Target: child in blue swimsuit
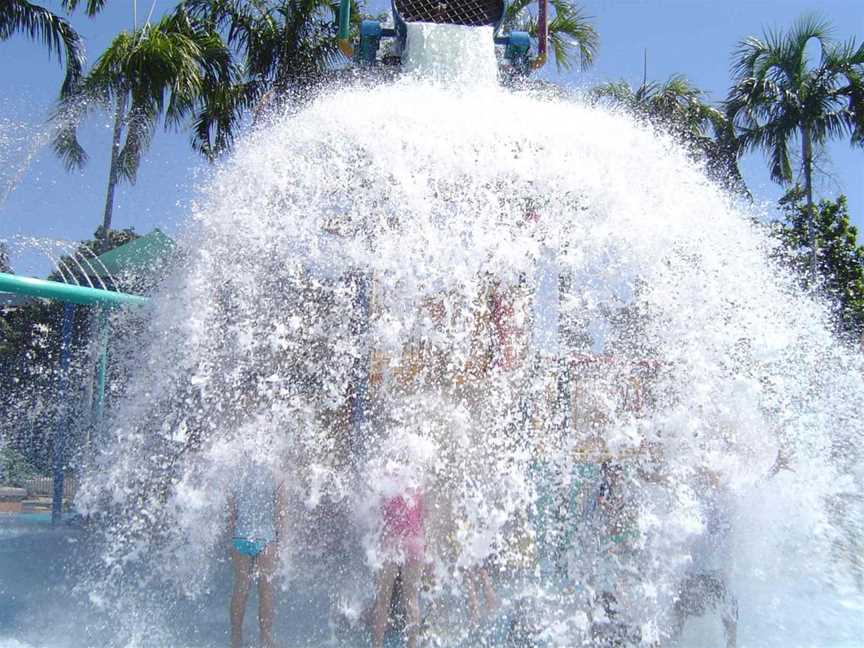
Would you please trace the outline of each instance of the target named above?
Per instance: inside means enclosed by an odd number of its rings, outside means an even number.
[[[266,648],[273,648],[275,644],[272,634],[275,595],[273,577],[278,561],[278,545],[280,538],[280,528],[285,522],[283,482],[278,482],[271,468],[263,463],[249,462],[241,472],[229,501],[230,529],[233,537],[231,551],[235,577],[230,609],[231,631],[231,647],[238,648],[242,647],[242,628],[248,596],[253,582],[257,580],[259,599],[259,612],[260,644]]]

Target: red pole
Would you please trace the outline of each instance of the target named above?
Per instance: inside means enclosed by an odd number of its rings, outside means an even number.
[[[547,57],[547,33],[548,17],[547,4],[548,0],[538,0],[538,56],[532,63],[532,68],[537,69],[541,67],[545,64]]]

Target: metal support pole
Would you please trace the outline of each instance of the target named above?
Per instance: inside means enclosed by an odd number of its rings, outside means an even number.
[[[532,69],[540,69],[546,62],[548,54],[548,13],[547,0],[538,0],[538,14],[537,27],[538,49],[538,55],[532,63]]]
[[[559,355],[557,368],[555,416],[559,427],[559,441],[563,443],[571,433],[573,424],[572,417],[572,389],[571,374],[569,366],[569,360],[565,353]]]
[[[355,450],[362,450],[364,445],[363,441],[364,429],[366,421],[366,413],[365,409],[368,391],[369,381],[370,350],[368,344],[369,321],[370,317],[371,289],[369,277],[361,274],[355,277],[357,285],[356,307],[358,316],[355,322],[355,335],[361,340],[362,350],[353,370],[353,384],[350,421],[351,435],[351,444]]]
[[[107,358],[109,333],[108,310],[104,307],[100,307],[97,317],[97,332],[98,356],[96,370],[96,378],[95,393],[92,414],[92,429],[98,432],[103,417],[107,368]]]
[[[353,58],[353,47],[349,41],[350,32],[351,0],[340,0],[337,41],[338,46],[343,55],[350,60]]]
[[[75,307],[73,303],[64,303],[59,358],[58,401],[61,403],[53,441],[52,464],[53,480],[52,523],[56,524],[61,520],[63,502],[66,440],[68,431],[68,410],[65,402],[68,377],[68,371],[71,353],[71,344],[74,321]]]
[[[570,368],[574,350],[572,346],[574,333],[572,329],[572,313],[564,309],[564,304],[569,303],[574,289],[572,272],[559,266],[556,295],[557,299],[558,319],[557,323],[558,353],[557,405],[560,418],[562,440],[573,433],[573,373]]]

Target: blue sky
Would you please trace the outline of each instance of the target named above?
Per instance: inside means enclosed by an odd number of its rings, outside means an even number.
[[[661,81],[673,74],[683,74],[715,100],[723,99],[728,89],[730,57],[738,40],[748,35],[760,35],[765,28],[787,28],[798,15],[816,10],[835,25],[837,38],[864,37],[864,2],[859,0],[597,0],[580,2],[600,34],[600,51],[592,71],[558,74],[550,63],[542,75],[558,83],[589,85],[602,81],[623,79],[635,85],[641,81],[646,49],[649,79]],[[21,235],[71,240],[90,237],[101,220],[108,167],[111,123],[108,115],[94,116],[81,131],[82,141],[91,158],[84,172],[66,173],[44,142],[45,126],[64,72],[56,60],[49,60],[43,48],[21,36],[0,43],[0,221],[0,238]],[[172,235],[180,227],[194,197],[195,182],[208,167],[188,146],[188,133],[158,133],[144,160],[135,186],[121,185],[115,201],[115,227],[133,226],[142,234],[157,226]],[[816,186],[820,195],[833,197],[842,192],[848,195],[852,220],[864,230],[864,149],[851,149],[847,142],[837,141],[829,146],[819,164],[829,175]],[[79,13],[70,18],[84,38],[91,63],[118,31],[132,27],[134,0],[109,0],[107,10],[92,20]],[[760,153],[744,158],[741,168],[756,199],[773,202],[783,191],[768,179],[767,166]],[[51,265],[41,254],[17,255],[12,259],[18,273],[45,274]],[[138,0],[138,22],[145,20],[152,6],[154,18],[174,6],[175,0]],[[42,1],[56,10],[58,3],[53,0]]]

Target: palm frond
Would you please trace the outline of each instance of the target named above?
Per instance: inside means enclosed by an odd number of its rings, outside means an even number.
[[[505,5],[505,10],[502,19],[502,27],[507,31],[513,31],[514,25],[521,21],[524,14],[529,6],[533,4],[534,0],[514,0],[513,2]]]
[[[52,148],[54,152],[61,160],[67,171],[78,170],[84,167],[88,159],[88,155],[78,140],[77,135],[77,127],[81,120],[86,109],[82,107],[74,107],[68,106],[52,118],[57,125],[52,138]]]
[[[568,0],[549,0],[555,14],[548,25],[548,35],[553,47],[558,70],[570,68],[570,59],[574,53],[578,56],[580,68],[584,71],[592,65],[599,47],[599,37],[597,32],[590,22],[591,18],[576,4]]]
[[[155,129],[155,123],[158,118],[158,111],[153,103],[144,99],[137,102],[133,96],[132,104],[126,116],[126,135],[124,143],[117,157],[117,171],[120,177],[126,180],[131,184],[135,183],[142,156],[151,143]]]
[[[859,146],[864,146],[864,74],[857,74],[847,77],[849,81],[848,85],[842,91],[848,99],[848,111],[850,114],[853,125],[853,130],[851,138],[851,144]]]
[[[736,83],[740,83],[750,79],[755,79],[757,67],[759,61],[768,57],[770,52],[770,47],[766,42],[756,37],[750,36],[739,42],[739,43],[733,54],[733,63],[731,67],[731,71],[733,79]]]
[[[855,124],[853,116],[850,112],[842,109],[838,111],[827,112],[824,116],[816,125],[815,134],[813,139],[814,143],[823,143],[830,139],[837,139],[845,137],[853,137],[855,130]]]
[[[220,86],[204,79],[200,101],[193,110],[193,147],[210,158],[231,145],[236,131],[247,113],[260,111],[263,98],[268,97],[279,103],[301,101],[309,94],[309,90],[324,79],[328,72],[342,65],[345,59],[338,49],[336,19],[339,5],[333,0],[184,0],[176,9],[187,13],[191,21],[221,35],[229,52],[230,75],[223,71],[220,76],[231,76],[232,82]],[[362,16],[362,3],[352,3],[351,27],[356,31]],[[527,6],[528,0],[519,0],[507,9],[514,15],[519,13],[519,6]],[[185,105],[181,113],[189,114]]]
[[[770,173],[772,180],[781,183],[790,183],[793,179],[791,165],[788,150],[788,139],[781,136],[774,136],[769,138],[763,137],[768,145],[770,141],[770,151],[771,155],[770,164]]]
[[[23,33],[29,36],[32,40],[39,41],[47,48],[50,54],[56,54],[59,59],[65,59],[66,74],[61,89],[61,96],[69,95],[81,76],[85,58],[83,45],[77,33],[68,22],[42,7],[31,3],[26,0],[5,0],[0,6],[0,41],[8,39],[15,33]]]
[[[803,57],[803,53],[811,39],[815,39],[822,44],[832,43],[833,37],[833,27],[822,17],[814,12],[802,16],[794,22],[786,36],[780,38],[784,49],[794,58]]]
[[[231,148],[244,115],[251,111],[260,101],[264,94],[261,84],[254,82],[247,82],[229,86],[219,84],[205,90],[201,107],[196,113],[193,120],[191,141],[193,149],[211,160],[215,159],[221,153]]]
[[[819,77],[821,91],[832,98],[831,108],[841,114],[848,126],[851,144],[859,146],[864,145],[864,41],[860,45],[852,38],[845,42],[836,44],[825,52],[821,69],[824,73]]]
[[[73,92],[61,97],[55,110],[50,118],[55,126],[52,142],[53,151],[61,160],[68,171],[78,170],[84,167],[88,159],[88,155],[77,138],[77,128],[90,112],[98,108],[108,105],[109,99],[103,93],[101,89],[87,82],[86,78],[75,87]]]
[[[85,0],[85,14],[91,17],[94,16],[104,8],[107,0]],[[68,12],[75,11],[82,2],[81,0],[62,0],[62,7]]]
[[[637,102],[633,88],[624,80],[619,81],[608,82],[592,87],[588,94],[589,100],[593,103],[601,103],[613,106],[630,108]]]

